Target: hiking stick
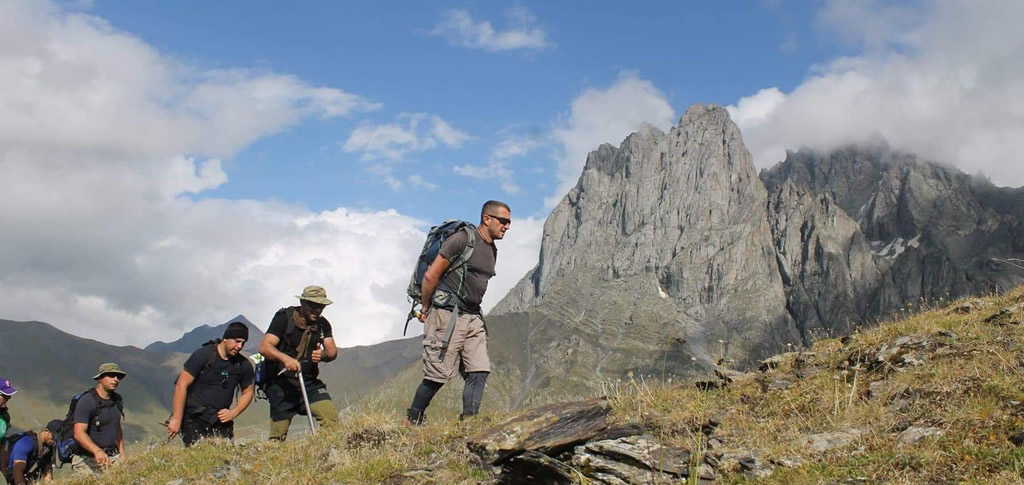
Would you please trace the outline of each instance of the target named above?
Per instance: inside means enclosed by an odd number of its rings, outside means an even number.
[[[300,385],[301,393],[305,407],[310,428],[312,434],[317,434],[317,428],[314,420],[309,402],[305,384],[303,375],[300,366],[300,370],[296,372]],[[283,369],[277,374],[280,375],[287,371],[287,369]]]
[[[306,409],[307,413],[307,416],[311,432],[311,434],[317,434],[317,429],[311,410],[305,385],[303,376],[301,370],[297,374],[300,382],[300,386],[301,392]]]

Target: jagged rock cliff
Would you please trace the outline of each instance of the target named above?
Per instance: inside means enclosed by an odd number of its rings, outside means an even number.
[[[966,295],[1004,291],[1021,283],[1024,272],[1000,261],[1024,255],[1024,234],[1020,212],[1014,213],[1012,200],[1021,192],[996,188],[954,169],[918,160],[912,155],[892,152],[885,146],[849,147],[824,154],[808,150],[788,154],[786,160],[760,175],[771,194],[769,210],[782,275],[786,283],[788,308],[805,340],[814,335],[840,335],[848,333],[851,325],[862,325],[888,316],[902,307]]]
[[[602,377],[620,377],[632,371],[655,375],[700,373],[723,359],[741,367],[794,344],[807,344],[817,337],[843,334],[886,317],[909,303],[996,291],[1024,283],[1024,272],[999,261],[1024,255],[1019,190],[1000,189],[956,171],[881,147],[842,149],[826,155],[804,150],[758,176],[737,128],[722,107],[694,105],[667,134],[649,126],[629,136],[618,148],[605,143],[590,155],[577,185],[565,196],[546,221],[539,263],[490,313],[496,327],[519,325],[526,329],[514,332],[515,370],[521,373],[520,403],[538,386],[590,386]]]

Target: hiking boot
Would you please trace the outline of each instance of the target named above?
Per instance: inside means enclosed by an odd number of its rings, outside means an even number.
[[[420,426],[424,424],[425,420],[425,412],[421,410],[416,410],[411,408],[407,410],[407,416],[404,418],[403,423],[404,426]]]

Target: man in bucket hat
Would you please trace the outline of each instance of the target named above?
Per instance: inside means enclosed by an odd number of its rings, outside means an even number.
[[[300,386],[299,372],[301,372],[308,400],[309,410],[321,426],[337,424],[338,414],[325,385],[319,378],[319,363],[332,361],[338,356],[330,322],[322,314],[326,306],[332,303],[323,288],[318,286],[307,286],[298,298],[301,305],[284,308],[276,312],[269,327],[262,340],[259,350],[267,361],[265,369],[266,385],[264,390],[270,405],[271,428],[270,439],[282,441],[286,439],[291,420],[297,414],[306,415],[307,411]]]
[[[5,436],[10,425],[10,420],[11,420],[8,407],[8,402],[17,392],[10,380],[5,378],[0,378],[0,440]]]
[[[75,408],[73,422],[73,436],[79,448],[71,462],[72,469],[81,474],[95,474],[125,458],[124,440],[121,422],[123,417],[123,402],[116,390],[121,380],[127,376],[117,363],[103,363],[93,378],[97,383],[96,387],[81,396]]]

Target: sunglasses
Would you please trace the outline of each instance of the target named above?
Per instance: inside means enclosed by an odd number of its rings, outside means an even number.
[[[221,374],[222,379],[221,384],[223,389],[229,389],[229,381],[230,373],[226,371],[222,371]]]
[[[492,218],[496,220],[502,225],[510,225],[512,219],[503,217],[488,214],[487,216]]]

